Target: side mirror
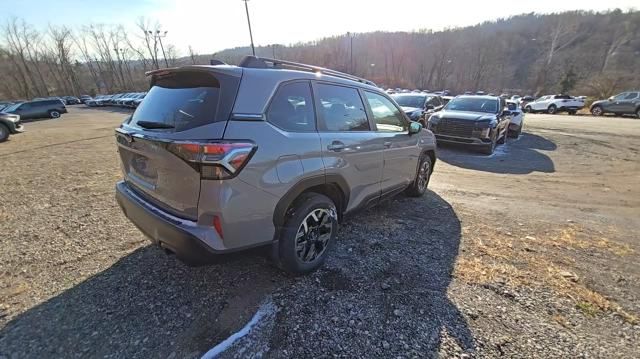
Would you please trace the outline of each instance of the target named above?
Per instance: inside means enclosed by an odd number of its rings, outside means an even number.
[[[513,113],[509,110],[505,110],[502,112],[502,116],[511,116],[512,114]]]
[[[613,101],[614,99],[614,97],[612,96],[608,98],[609,101]]]
[[[421,124],[417,122],[411,122],[409,128],[409,135],[419,133],[422,129],[423,128],[422,124]]]

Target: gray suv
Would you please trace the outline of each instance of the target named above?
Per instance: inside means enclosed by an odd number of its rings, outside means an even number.
[[[59,118],[64,113],[68,113],[65,104],[59,99],[44,99],[40,100],[35,100],[14,104],[2,110],[2,112],[20,115],[21,120],[25,120],[43,118]]]
[[[275,261],[284,270],[296,273],[308,272],[320,267],[336,234],[338,224],[345,216],[379,202],[384,198],[402,192],[418,197],[425,193],[436,160],[434,135],[416,122],[411,122],[395,102],[371,82],[339,72],[303,64],[248,56],[239,65],[191,66],[151,71],[151,89],[136,111],[115,131],[124,179],[116,185],[116,198],[126,216],[155,243],[189,264],[195,265],[207,263],[212,255],[270,244]]]
[[[593,102],[590,108],[590,112],[595,116],[600,116],[609,113],[613,113],[619,116],[626,114],[635,115],[640,119],[640,91],[636,90],[637,91],[629,91],[621,93],[606,100],[601,100]]]

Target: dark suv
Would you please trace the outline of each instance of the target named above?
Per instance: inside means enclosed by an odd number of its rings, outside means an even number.
[[[308,272],[319,267],[326,257],[327,249],[335,239],[338,223],[348,214],[377,203],[383,198],[402,192],[416,197],[425,193],[435,161],[435,137],[418,123],[410,121],[396,103],[370,81],[327,69],[291,62],[248,56],[239,65],[191,66],[151,71],[151,89],[133,115],[115,131],[124,177],[116,186],[116,198],[128,218],[154,242],[191,264],[207,263],[211,255],[271,244],[275,261],[285,270],[298,273]]]
[[[466,144],[477,147],[485,154],[493,154],[496,144],[505,142],[507,138],[511,113],[506,106],[505,100],[496,96],[463,95],[453,99],[440,111],[432,115],[429,119],[428,127],[437,137],[438,142],[450,142]]]
[[[421,93],[402,93],[390,95],[402,108],[411,120],[419,122],[426,127],[426,123],[429,115],[442,109],[444,104],[440,96],[435,94]]]
[[[20,116],[21,120],[44,118],[59,118],[63,113],[67,113],[66,107],[62,101],[58,99],[47,99],[43,100],[36,100],[15,104],[3,109],[3,112],[8,113],[16,114]]]
[[[594,101],[590,108],[590,112],[595,116],[600,116],[607,113],[613,113],[619,116],[626,114],[635,115],[640,118],[640,91],[629,91],[621,93],[606,100]]]

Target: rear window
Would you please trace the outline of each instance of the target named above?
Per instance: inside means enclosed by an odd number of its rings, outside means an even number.
[[[166,125],[154,127],[177,132],[186,130],[208,124],[213,122],[216,114],[220,92],[220,85],[218,80],[211,74],[200,72],[177,72],[157,76],[145,97],[145,99],[133,114],[130,124],[136,126],[144,128],[151,128],[148,123],[154,123]]]

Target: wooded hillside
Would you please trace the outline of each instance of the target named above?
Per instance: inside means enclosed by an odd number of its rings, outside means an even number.
[[[326,38],[306,43],[257,47],[257,55],[308,63],[335,69],[371,79],[383,87],[398,87],[437,90],[448,89],[454,92],[482,90],[498,93],[536,94],[565,92],[603,97],[621,90],[640,87],[640,12],[615,10],[607,13],[582,12],[578,11],[547,15],[525,14],[468,27],[438,31],[359,33]],[[146,88],[145,71],[161,67],[195,63],[207,64],[212,56],[229,63],[238,63],[241,57],[250,53],[250,48],[244,47],[224,50],[215,54],[199,55],[190,51],[189,56],[179,57],[171,43],[160,44],[161,26],[141,19],[137,25],[140,34],[127,34],[122,26],[90,24],[79,29],[56,26],[40,32],[17,18],[3,25],[0,41],[0,99],[26,99],[43,96],[142,90]]]

